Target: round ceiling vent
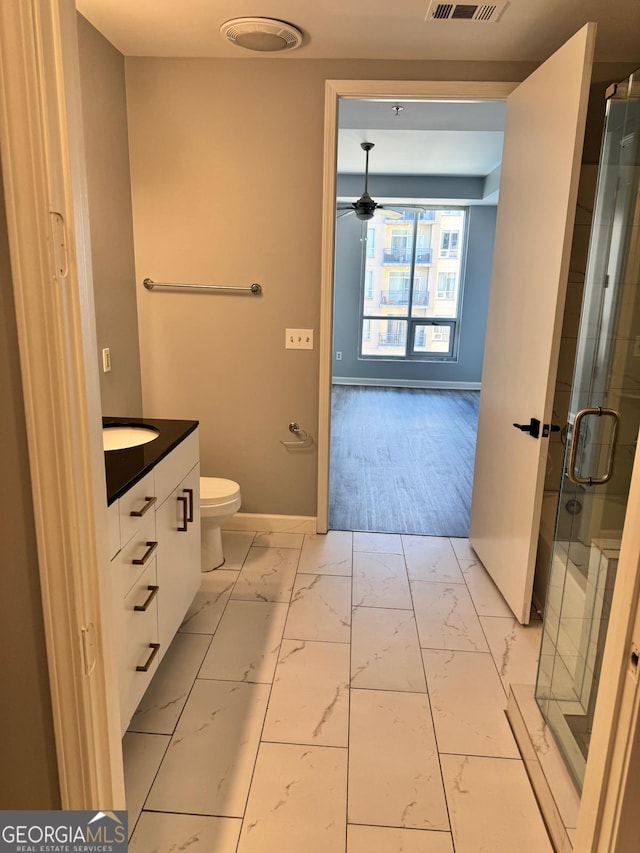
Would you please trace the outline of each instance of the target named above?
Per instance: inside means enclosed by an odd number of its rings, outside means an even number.
[[[249,50],[264,52],[275,52],[295,49],[301,45],[303,36],[297,28],[283,21],[267,18],[237,18],[225,22],[220,29],[220,33],[223,38],[231,43]]]

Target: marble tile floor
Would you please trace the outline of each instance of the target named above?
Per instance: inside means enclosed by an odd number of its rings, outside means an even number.
[[[533,683],[542,625],[519,626],[465,539],[332,531],[326,536],[224,531],[225,567],[202,576],[202,586],[123,739],[131,851],[146,853],[189,849],[190,853],[344,853],[549,853],[552,849],[504,711],[509,683]]]

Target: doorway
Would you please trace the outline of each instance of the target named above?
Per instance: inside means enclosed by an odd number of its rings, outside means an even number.
[[[332,392],[332,435],[329,524],[331,529],[454,537],[468,536],[470,503],[479,399],[479,391],[384,387],[334,384]]]
[[[468,535],[479,393],[490,283],[506,103],[502,100],[392,101],[342,99],[339,104],[337,174],[331,393],[332,398],[329,527],[340,529],[464,537]],[[360,196],[365,184],[378,207],[366,220],[354,214],[352,200]]]

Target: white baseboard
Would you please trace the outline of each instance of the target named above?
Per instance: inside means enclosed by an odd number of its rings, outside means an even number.
[[[316,517],[306,516],[297,516],[274,514],[246,513],[238,513],[223,525],[225,530],[304,533],[311,534],[316,534]]]
[[[419,388],[443,390],[481,390],[481,382],[467,382],[436,380],[425,380],[391,379],[346,377],[332,377],[332,384],[337,385],[351,385],[389,387],[398,387]]]

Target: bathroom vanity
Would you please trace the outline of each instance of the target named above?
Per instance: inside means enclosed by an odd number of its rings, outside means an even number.
[[[105,452],[113,605],[113,620],[119,681],[122,733],[126,730],[134,712],[200,585],[199,461],[198,422],[148,419],[127,419],[126,424],[152,426],[159,435],[143,445]],[[103,418],[104,429],[124,421],[113,418]]]

